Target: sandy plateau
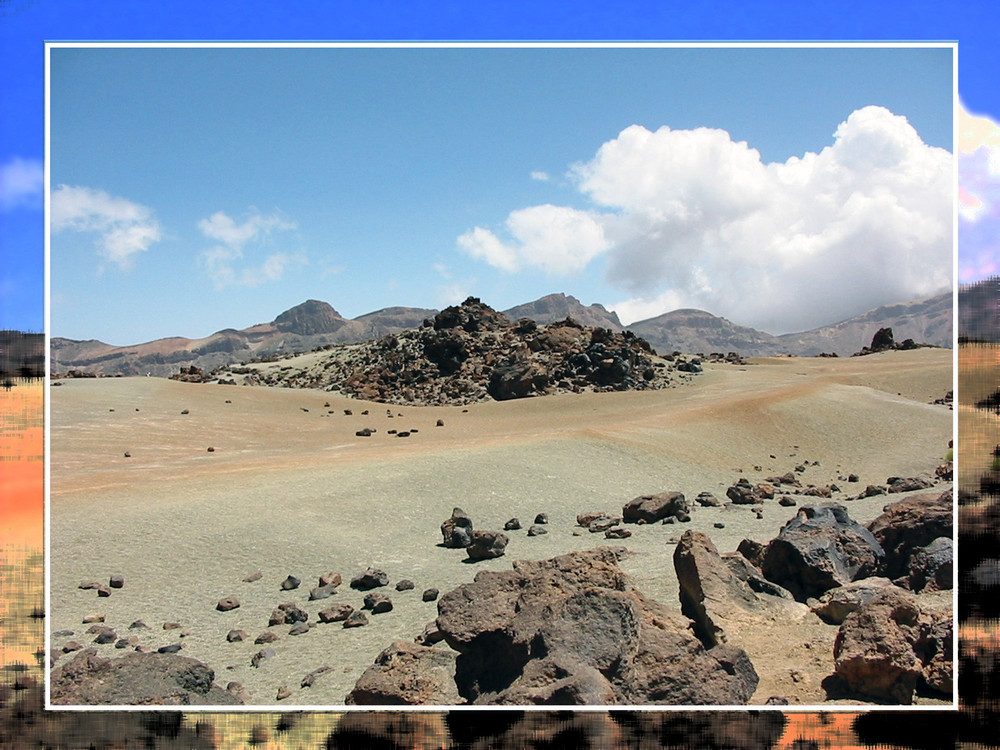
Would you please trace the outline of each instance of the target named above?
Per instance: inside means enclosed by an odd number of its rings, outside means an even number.
[[[633,552],[621,564],[642,594],[680,610],[671,543],[689,528],[708,533],[721,553],[733,551],[744,537],[767,543],[796,511],[766,500],[761,520],[746,506],[698,507],[689,524],[634,526],[629,539],[610,541],[576,527],[576,514],[594,510],[614,511],[638,495],[678,489],[690,498],[705,490],[724,500],[726,488],[743,476],[755,482],[806,463],[802,484],[836,484],[852,519],[866,525],[901,495],[849,500],[870,484],[884,484],[889,476],[933,476],[952,439],[953,411],[932,402],[953,388],[952,350],[920,349],[853,358],[767,358],[740,365],[709,365],[691,384],[656,392],[569,394],[456,407],[404,407],[358,401],[322,391],[183,383],[146,377],[66,380],[51,389],[50,553],[49,632],[74,631],[51,639],[51,654],[73,639],[92,646],[83,618],[97,612],[124,637],[135,635],[148,648],[182,642],[181,654],[203,660],[215,670],[217,683],[241,682],[258,705],[340,705],[361,674],[394,639],[413,640],[437,614],[435,603],[422,601],[421,592],[431,586],[445,593],[485,569],[507,570],[515,559],[539,559],[605,544],[625,545]],[[761,679],[751,704],[779,695],[800,706],[828,702],[821,682],[833,672],[833,641],[838,629],[809,613],[733,628],[728,639],[747,651]],[[387,571],[394,609],[355,629],[322,623],[301,636],[287,635],[288,626],[267,626],[270,613],[280,603],[294,601],[311,615],[335,602],[361,607],[363,595],[347,586],[353,576],[371,565]],[[527,528],[538,513],[549,514],[548,534],[535,537],[514,530],[504,557],[469,565],[463,551],[441,547],[440,523],[459,505],[480,529],[501,529],[514,516]],[[309,602],[308,592],[327,571],[339,571],[345,581],[333,598]],[[275,658],[252,668],[255,637],[268,630],[276,632]],[[111,575],[123,575],[125,585],[106,598],[78,587],[83,580],[107,583]],[[237,597],[242,606],[226,613],[215,610],[222,597]],[[333,667],[308,687],[299,687],[304,676],[322,666]],[[298,590],[282,591],[279,585],[290,573],[303,581]],[[249,640],[226,642],[231,629],[246,630]],[[397,593],[393,585],[406,577],[416,589]],[[124,653],[109,644],[97,647],[105,657]],[[275,694],[284,685],[292,694],[279,704]],[[355,436],[364,426],[376,430],[370,438]],[[407,439],[388,434],[389,429],[411,432]],[[255,583],[242,580],[257,570],[263,574]],[[150,629],[128,630],[139,619]]]

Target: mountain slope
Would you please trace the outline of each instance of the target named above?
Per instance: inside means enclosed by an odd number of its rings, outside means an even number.
[[[953,306],[951,292],[933,297],[883,306],[837,323],[807,331],[776,336],[752,328],[741,326],[701,310],[678,310],[650,319],[630,324],[627,328],[648,341],[659,352],[678,350],[689,352],[737,352],[745,356],[771,356],[779,354],[814,356],[824,353],[835,353],[839,356],[849,356],[870,343],[879,328],[892,327],[895,340],[900,341],[910,338],[917,342],[946,347],[952,347]]]

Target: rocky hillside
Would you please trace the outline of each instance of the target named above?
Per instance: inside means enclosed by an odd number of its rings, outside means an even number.
[[[753,356],[766,356],[785,352],[776,336],[751,328],[737,325],[726,319],[701,310],[691,309],[681,309],[629,325],[629,329],[647,340],[659,352],[685,351],[696,352],[736,352]]]
[[[610,391],[657,389],[688,380],[702,369],[698,358],[656,357],[648,343],[629,332],[582,326],[570,318],[543,326],[525,317],[515,322],[472,296],[460,305],[447,308],[418,327],[358,345],[335,347],[275,363],[223,367],[204,374],[189,371],[181,375],[182,379],[325,389],[384,403],[458,405],[490,400],[505,400],[559,392]]]
[[[437,311],[420,308],[393,307],[371,313],[353,320],[344,318],[326,302],[309,300],[280,314],[273,322],[258,324],[242,330],[225,329],[200,339],[173,337],[131,346],[116,347],[97,340],[78,341],[56,337],[51,338],[51,373],[64,373],[73,370],[106,375],[152,375],[164,378],[190,366],[206,371],[228,364],[281,357],[334,344],[362,342],[418,326]]]
[[[886,305],[832,325],[801,333],[788,334],[778,337],[787,352],[805,356],[814,356],[824,352],[836,353],[840,356],[852,354],[870,342],[875,333],[884,328],[891,328],[897,341],[911,339],[919,343],[948,348],[953,346],[953,296],[951,292],[908,302]]]
[[[952,295],[947,293],[924,299],[883,306],[835,324],[803,332],[776,336],[751,328],[738,325],[704,311],[687,309],[674,311],[654,318],[630,324],[628,329],[643,337],[659,352],[679,351],[698,352],[738,352],[744,356],[771,356],[781,354],[801,356],[817,356],[826,352],[848,357],[869,343],[876,332],[883,328],[892,328],[898,340],[913,339],[917,342],[946,347],[952,347]]]

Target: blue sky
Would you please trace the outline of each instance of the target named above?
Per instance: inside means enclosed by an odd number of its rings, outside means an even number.
[[[912,178],[899,189],[934,193],[950,214],[952,51],[947,48],[896,49],[400,48],[333,49],[61,48],[51,50],[52,334],[126,344],[169,335],[203,336],[224,327],[259,323],[310,297],[328,301],[349,318],[391,305],[443,307],[474,293],[500,310],[558,290],[615,307],[625,318],[648,317],[682,306],[697,306],[772,330],[799,330],[949,284],[946,275],[915,285],[867,289],[854,300],[845,289],[821,307],[805,287],[829,278],[832,266],[856,267],[851,247],[827,247],[805,278],[789,282],[784,274],[801,263],[775,262],[762,231],[734,224],[833,221],[836,216],[810,218],[805,203],[791,217],[731,204],[732,181],[744,179],[746,193],[774,191],[767,168],[833,146],[835,130],[855,112],[874,105],[915,133],[917,160],[937,156],[945,184]],[[725,264],[756,285],[768,283],[799,298],[789,309],[725,307],[734,280]],[[727,222],[738,236],[723,246],[731,260],[734,244],[758,244],[748,262],[764,256],[769,268],[749,277],[742,263],[702,258],[722,251],[704,234]],[[630,127],[661,138],[600,166],[593,165],[599,150]],[[707,215],[700,221],[648,218],[672,197]],[[917,250],[947,271],[951,228],[944,223],[945,240]],[[589,164],[618,185],[598,196],[579,170]],[[651,195],[625,195],[633,181],[654,182]],[[748,155],[738,174],[718,166]],[[855,194],[864,179],[859,173],[843,195]],[[883,149],[881,130],[864,149]],[[833,175],[815,174],[803,179],[826,184]],[[671,133],[690,142],[667,143]],[[689,185],[691,171],[705,174]]]
[[[693,226],[703,241],[657,259],[640,240],[651,206],[606,190],[613,163],[597,160],[602,145],[625,146],[619,135],[634,122],[647,130],[653,152],[669,138],[701,126],[724,131],[723,152],[744,141],[760,155],[742,184],[758,189],[771,185],[760,176],[793,156],[822,152],[854,111],[873,103],[908,121],[926,148],[948,147],[950,134],[924,67],[831,61],[832,50],[785,63],[794,50],[773,57],[713,62],[702,53],[671,51],[679,62],[649,59],[648,51],[622,53],[614,64],[594,50],[537,74],[540,53],[511,52],[503,62],[426,62],[402,67],[371,52],[330,69],[327,62],[231,63],[223,51],[208,69],[178,57],[116,65],[107,51],[65,67],[68,94],[52,102],[77,126],[53,141],[52,182],[91,192],[76,192],[76,218],[53,235],[52,334],[130,343],[172,333],[192,336],[269,319],[306,297],[324,298],[349,317],[393,303],[436,307],[469,292],[500,308],[556,290],[641,313],[680,300],[680,289],[692,303],[709,300],[703,269],[684,261],[706,251],[704,226]],[[70,0],[5,4],[0,21],[0,99],[12,117],[0,118],[0,242],[6,261],[0,281],[0,316],[5,326],[41,328],[40,189],[43,39],[959,39],[959,88],[966,106],[980,115],[999,110],[990,73],[1000,60],[990,32],[1000,15],[990,3],[961,3],[957,12],[932,1],[795,8],[773,1],[671,9],[660,3],[629,2],[567,16],[556,3],[434,4],[417,11],[402,3],[304,7],[290,13],[265,2],[197,8],[184,2],[145,7],[113,0],[98,5]],[[976,186],[972,200],[980,243],[988,245],[994,181],[990,152],[971,145],[964,172]],[[562,227],[570,238],[586,240],[596,221],[603,235],[587,245],[589,261],[582,270],[537,250],[538,240],[561,240],[538,227]],[[791,286],[751,287],[757,297],[787,298]],[[108,205],[134,212],[129,224],[110,224]],[[761,310],[712,310],[747,324]],[[697,207],[709,217],[736,204],[705,200]],[[743,224],[758,222],[758,237],[769,225],[750,211]],[[791,218],[814,226],[824,217],[800,215]],[[885,132],[907,135],[884,117]],[[760,253],[745,259],[760,273]],[[695,153],[712,154],[710,138]],[[300,92],[318,78],[310,98]],[[137,241],[148,249],[126,253]],[[802,273],[793,286],[806,289]]]

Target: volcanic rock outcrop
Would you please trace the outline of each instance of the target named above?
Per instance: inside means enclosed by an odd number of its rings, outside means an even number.
[[[462,405],[489,400],[505,400],[558,392],[607,391],[655,389],[689,378],[701,368],[680,357],[658,358],[647,342],[631,333],[583,326],[570,318],[543,326],[526,317],[514,322],[472,296],[459,305],[450,307],[425,320],[422,326],[361,344],[332,349],[319,364],[301,369],[255,370],[251,377],[260,384],[331,389],[366,400],[400,404]],[[245,373],[246,368],[223,368],[212,374],[220,380]]]
[[[453,590],[439,599],[436,627],[455,653],[453,681],[441,680],[451,653],[440,649],[390,646],[363,675],[347,699],[350,704],[377,701],[384,704],[419,703],[430,697],[451,699],[455,688],[463,703],[520,705],[537,704],[566,705],[608,704],[731,705],[747,703],[759,680],[744,650],[726,644],[707,648],[691,633],[688,620],[631,588],[618,565],[618,551],[606,547],[538,561],[515,561],[510,572],[481,571],[472,582]]]
[[[54,670],[51,679],[51,699],[53,704],[116,705],[217,705],[242,703],[237,697],[214,683],[215,672],[200,661],[171,654],[131,653],[119,658],[109,659],[98,656],[95,649],[87,649],[80,652],[69,662]]]

